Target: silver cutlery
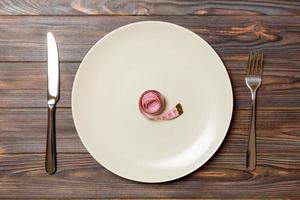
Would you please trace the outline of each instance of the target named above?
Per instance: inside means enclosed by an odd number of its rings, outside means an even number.
[[[48,57],[48,102],[47,100],[48,106],[48,114],[47,137],[46,152],[45,165],[45,169],[48,174],[54,174],[56,171],[57,162],[56,159],[56,138],[55,115],[56,105],[59,99],[59,91],[60,87],[59,80],[59,67],[58,52],[56,42],[54,37],[52,33],[48,31],[47,35]]]
[[[256,166],[256,95],[257,91],[260,86],[262,81],[263,67],[264,63],[263,62],[263,53],[259,51],[255,53],[251,52],[248,59],[248,62],[246,70],[246,76],[245,81],[247,86],[250,90],[251,92],[252,108],[251,117],[250,130],[248,139],[248,143],[246,157],[246,165],[247,169],[251,171],[255,170]]]

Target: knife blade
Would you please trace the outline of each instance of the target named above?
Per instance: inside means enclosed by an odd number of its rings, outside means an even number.
[[[57,162],[56,159],[56,138],[55,115],[56,105],[59,99],[59,91],[60,87],[59,80],[59,63],[57,45],[54,37],[52,33],[48,31],[47,36],[48,58],[48,113],[47,136],[46,152],[45,165],[45,169],[48,174],[54,174],[56,171]]]

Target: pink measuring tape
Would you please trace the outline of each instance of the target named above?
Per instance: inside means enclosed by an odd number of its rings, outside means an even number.
[[[141,113],[148,118],[154,120],[171,120],[176,118],[182,114],[183,114],[183,111],[181,106],[179,103],[174,107],[168,111],[162,114],[166,106],[164,97],[161,94],[161,93],[155,90],[147,90],[140,96],[139,103],[139,108]]]

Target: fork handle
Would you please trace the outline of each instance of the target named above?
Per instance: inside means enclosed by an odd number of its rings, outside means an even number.
[[[251,171],[255,170],[256,166],[256,90],[251,93],[252,103],[251,121],[250,128],[250,132],[249,134],[246,159],[246,163],[247,169]]]
[[[56,171],[56,149],[55,122],[55,106],[49,105],[48,108],[48,117],[47,136],[46,155],[45,164],[45,168],[47,173],[50,174],[54,174]]]

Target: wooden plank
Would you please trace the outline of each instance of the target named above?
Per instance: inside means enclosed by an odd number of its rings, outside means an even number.
[[[58,154],[58,172],[54,175],[50,176],[45,173],[44,168],[44,154],[18,154],[0,155],[0,198],[25,198],[29,199],[34,198],[170,198],[174,197],[179,198],[222,198],[225,196],[231,198],[300,198],[300,181],[299,154],[293,153],[289,154],[290,160],[281,158],[275,162],[266,157],[258,157],[258,165],[256,171],[252,173],[245,171],[242,161],[245,154],[230,154],[216,156],[205,165],[194,173],[176,181],[160,184],[142,184],[120,178],[103,168],[88,154]],[[296,163],[290,164],[296,159]]]
[[[233,57],[248,54],[250,50],[260,49],[273,56],[270,58],[293,56],[299,53],[300,49],[300,33],[300,16],[289,17],[257,16],[252,17],[230,16],[207,16],[203,17],[195,16],[165,16],[157,17],[153,16],[149,17],[135,16],[114,17],[104,16],[88,16],[84,17],[72,16],[55,16],[51,17],[33,16],[25,16],[21,18],[16,16],[0,16],[0,62],[25,61],[46,61],[47,56],[46,49],[46,31],[52,31],[57,39],[61,61],[81,61],[83,57],[92,46],[102,37],[109,32],[123,25],[133,22],[147,20],[158,20],[172,22],[183,26],[195,32],[209,42],[222,57]]]
[[[47,107],[47,62],[17,62],[1,63],[0,61],[0,107],[4,108],[11,107]],[[61,83],[60,85],[61,89],[60,98],[58,105],[60,107],[71,107],[71,93],[73,81],[75,74],[80,63],[77,62],[73,63],[60,63],[60,79]]]
[[[0,154],[21,153],[45,153],[47,113],[47,109],[29,109],[21,108],[19,109],[0,109]],[[258,107],[257,114],[257,149],[259,154],[269,154],[273,153],[275,156],[278,152],[293,153],[300,153],[300,127],[298,122],[300,121],[300,109],[264,109]],[[79,138],[74,126],[70,108],[59,108],[57,111],[57,149],[59,153],[87,153]],[[231,127],[220,151],[222,153],[238,153],[245,152],[247,141],[250,109],[235,109]]]
[[[0,62],[0,107],[4,108],[11,107],[46,107],[47,75],[47,62]],[[271,53],[266,53],[265,65],[265,69],[262,86],[259,91],[258,96],[258,107],[300,107],[300,68],[298,67],[300,63],[300,58],[290,55],[286,56],[283,60],[282,56],[278,57],[273,57]],[[222,58],[229,72],[233,86],[235,102],[235,108],[248,108],[250,104],[250,93],[244,82],[244,71],[247,61],[247,53],[233,57],[228,56]],[[74,77],[80,63],[78,62],[63,62],[61,65],[61,96],[58,107],[71,107],[71,92]]]
[[[4,109],[0,110],[0,121],[2,126],[0,134],[0,153],[41,153],[45,152],[46,143],[47,125],[47,109],[25,109],[21,108],[19,109]],[[56,135],[57,149],[58,153],[64,152],[73,153],[86,153],[86,150],[82,144],[79,138],[74,125],[71,112],[71,109],[58,109],[56,113],[56,127],[57,137]]]
[[[129,0],[69,0],[51,1],[29,0],[18,1],[16,0],[2,0],[0,4],[0,15],[297,15],[300,11],[300,3],[296,0],[271,0],[255,1],[251,0],[245,1],[237,1],[239,0],[229,1],[222,0],[216,1],[202,1],[190,0],[186,1],[174,0],[158,0],[154,1],[138,0],[133,1]]]

